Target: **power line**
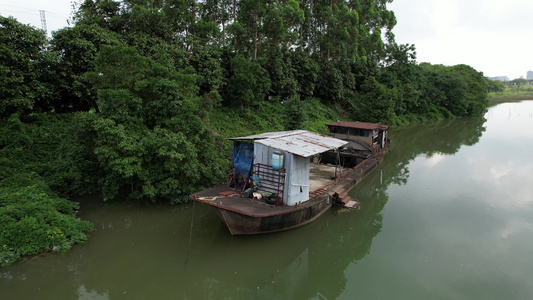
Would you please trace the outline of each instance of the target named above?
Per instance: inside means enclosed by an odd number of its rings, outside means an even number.
[[[46,21],[45,10],[39,10],[40,14],[42,29],[44,30],[45,34],[46,37],[48,34],[47,30]]]
[[[0,15],[6,17],[10,16],[14,18],[19,22],[25,24],[30,25],[34,27],[43,29],[48,37],[48,28],[52,31],[68,26],[68,21],[71,16],[72,12],[60,12],[44,8],[38,9],[6,4],[0,4]]]
[[[23,7],[10,5],[3,4],[0,4],[0,7],[4,6],[5,7],[15,8],[20,9],[27,11],[30,11],[34,13],[41,10],[39,10],[34,8]],[[59,12],[55,11],[47,10],[47,13],[53,13],[57,14],[64,15],[66,14],[63,12]],[[11,12],[28,13],[28,12],[15,11],[11,10],[9,11]],[[2,10],[5,11],[7,10]]]
[[[41,11],[46,11],[43,9],[41,10],[30,8],[19,7],[17,6],[0,4],[0,7],[4,6],[17,9],[19,10],[9,9],[3,9],[0,11],[0,15],[6,16],[11,14],[14,18],[16,14],[17,15],[38,16],[42,18]],[[47,18],[65,20],[69,18],[71,14],[69,11],[69,13],[61,12],[46,10]]]

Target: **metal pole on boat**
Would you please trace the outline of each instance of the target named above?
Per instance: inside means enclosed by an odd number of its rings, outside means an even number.
[[[336,159],[335,172],[335,178],[339,177],[338,176],[337,175],[337,170],[338,166],[340,167],[340,149],[337,148],[336,151],[337,155]],[[342,173],[342,168],[340,168],[340,172],[341,174],[339,176],[343,174]]]

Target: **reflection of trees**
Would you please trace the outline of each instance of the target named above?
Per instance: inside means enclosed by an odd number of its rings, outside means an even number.
[[[390,183],[401,184],[405,184],[409,176],[409,171],[407,167],[410,161],[423,154],[430,156],[436,153],[452,155],[456,153],[463,145],[471,146],[478,142],[486,128],[482,125],[486,122],[486,118],[460,118],[460,119],[426,122],[393,130],[390,135],[393,140],[391,151],[386,158],[384,163],[386,166],[386,183],[387,187]]]
[[[365,205],[365,209],[358,211],[334,209],[313,223],[298,229],[276,234],[255,236],[231,237],[225,228],[220,228],[215,239],[201,248],[197,247],[189,263],[197,270],[204,269],[208,272],[197,273],[198,277],[192,279],[193,283],[187,291],[187,296],[204,294],[207,298],[216,295],[222,298],[231,298],[238,294],[244,298],[265,299],[306,299],[320,297],[330,299],[338,298],[345,289],[347,281],[344,272],[349,265],[362,259],[369,253],[373,238],[379,233],[382,227],[382,217],[381,212],[388,199],[385,189],[380,187],[379,176],[375,176],[369,188],[364,191],[366,197],[371,197],[373,201]]]
[[[363,191],[365,197],[373,198],[373,202],[365,203],[364,209],[358,211],[334,210],[335,214],[328,223],[328,227],[319,235],[323,238],[318,239],[309,247],[316,256],[310,256],[310,264],[309,281],[313,284],[300,292],[305,292],[303,299],[314,297],[319,294],[328,299],[336,299],[341,295],[346,286],[345,270],[351,264],[361,260],[369,253],[373,240],[381,230],[383,217],[380,213],[386,204],[388,197],[385,189],[380,188],[379,177],[374,175],[369,187]],[[318,263],[320,258],[324,257],[325,252],[330,259],[325,263]]]

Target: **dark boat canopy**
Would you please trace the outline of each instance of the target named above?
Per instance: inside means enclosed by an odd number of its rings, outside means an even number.
[[[382,130],[386,130],[390,127],[387,125],[385,125],[377,123],[355,122],[343,122],[337,121],[339,122],[333,122],[325,125],[329,127],[333,126],[342,127],[354,128],[372,130],[378,130],[376,129]]]

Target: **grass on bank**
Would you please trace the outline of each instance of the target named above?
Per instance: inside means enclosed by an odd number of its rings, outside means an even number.
[[[493,92],[488,94],[489,107],[502,103],[506,102],[510,102],[526,100],[533,100],[533,86],[515,86],[509,87],[508,85],[503,92]]]

